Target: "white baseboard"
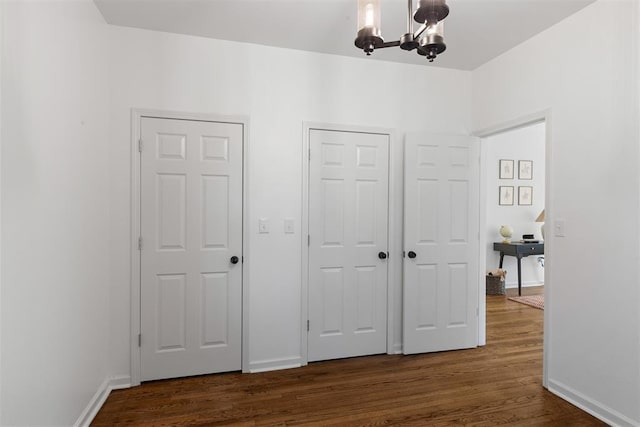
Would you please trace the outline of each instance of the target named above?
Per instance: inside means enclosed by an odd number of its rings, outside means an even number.
[[[277,359],[273,359],[260,361],[250,362],[248,372],[251,373],[255,373],[294,368],[302,367],[302,361],[300,357],[296,355],[296,357]]]
[[[392,347],[392,352],[388,354],[403,354],[402,345],[402,343],[394,343]]]
[[[635,421],[609,407],[591,399],[579,392],[559,382],[549,379],[548,390],[572,404],[597,418],[611,426],[636,426],[640,425],[640,421]]]
[[[530,281],[528,282],[523,282],[522,287],[530,287],[543,286],[545,282]],[[518,289],[518,285],[517,281],[512,283],[508,282],[505,284],[505,288],[510,289],[514,288]]]
[[[87,406],[74,424],[74,427],[88,427],[108,397],[112,390],[127,388],[131,386],[131,380],[129,376],[118,376],[114,377],[106,378],[100,386]]]

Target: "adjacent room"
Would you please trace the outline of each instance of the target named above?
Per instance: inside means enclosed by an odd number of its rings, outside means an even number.
[[[490,273],[488,294],[509,295],[522,302],[535,302],[543,305],[544,265],[544,215],[546,180],[546,158],[545,154],[546,136],[546,127],[544,122],[538,122],[502,132],[483,138],[481,144],[484,151],[483,186],[485,190],[483,200],[486,212],[485,231],[487,257],[485,270]],[[529,290],[540,296],[533,298],[528,297],[517,299],[522,293],[522,288],[538,288]]]
[[[0,426],[302,424],[309,425],[523,423],[640,426],[640,245],[640,78],[640,5],[634,0],[204,0],[8,0],[0,2]],[[500,268],[508,272],[496,295],[487,295],[487,271]],[[543,296],[544,310],[507,299],[520,293]]]

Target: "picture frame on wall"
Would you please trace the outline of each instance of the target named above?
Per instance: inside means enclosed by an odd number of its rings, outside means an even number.
[[[521,180],[529,180],[533,179],[533,161],[529,160],[520,160],[518,163],[518,178]]]
[[[514,204],[514,186],[499,186],[499,206],[510,206]]]
[[[525,206],[531,206],[533,201],[533,187],[531,186],[519,186],[518,191],[518,205]]]
[[[499,159],[499,179],[514,179],[514,160],[504,159]]]

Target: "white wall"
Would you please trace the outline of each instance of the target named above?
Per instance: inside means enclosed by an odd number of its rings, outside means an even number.
[[[252,368],[293,363],[300,359],[301,240],[300,236],[303,121],[310,121],[392,128],[400,130],[432,130],[437,132],[470,133],[470,73],[350,58],[125,28],[110,27],[111,117],[111,159],[112,255],[113,286],[111,290],[111,371],[118,374],[129,372],[130,286],[129,218],[130,214],[130,111],[132,107],[207,113],[246,115],[250,117],[249,213],[250,217],[250,307],[250,334],[249,357]],[[396,342],[400,340],[400,268],[394,280],[396,307]],[[296,234],[286,235],[281,231],[284,217],[296,218]],[[272,225],[270,234],[257,234],[258,217],[268,218]],[[394,141],[393,154],[399,163],[402,158],[402,136]],[[400,249],[401,216],[392,232]],[[400,190],[402,169],[397,167],[396,184]]]
[[[551,162],[547,189],[547,224],[553,225],[554,220],[566,220],[565,238],[546,233],[546,290],[549,300],[546,306],[549,388],[614,424],[640,424],[640,324],[637,313],[640,299],[638,261],[639,205],[638,82],[638,5],[630,0],[596,2],[548,30],[483,66],[473,72],[473,116],[475,129],[483,129],[543,110],[550,109]]]
[[[540,228],[541,224],[534,222],[544,207],[545,193],[545,123],[539,123],[490,136],[483,139],[482,143],[486,152],[486,227],[485,232],[487,243],[486,271],[496,269],[499,264],[499,253],[493,250],[493,242],[502,241],[499,231],[500,225],[511,225],[514,231],[512,241],[520,240],[523,234],[534,234],[537,239],[542,239]],[[544,283],[544,270],[538,262],[536,255],[521,259],[522,285],[538,285]],[[504,259],[503,268],[507,270],[507,287],[517,287],[517,259],[506,255]],[[510,206],[499,205],[498,186],[514,186],[514,205]],[[514,159],[514,179],[499,179],[499,159]],[[533,180],[518,180],[518,160],[533,160]],[[518,205],[518,186],[533,186],[533,198],[531,206]]]
[[[0,425],[73,425],[107,375],[108,359],[109,211],[107,45],[106,25],[93,3],[87,0],[68,2],[3,2],[2,88],[1,217],[2,238],[1,245],[1,348],[2,396]]]

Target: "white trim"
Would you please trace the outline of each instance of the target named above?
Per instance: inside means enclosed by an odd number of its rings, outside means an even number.
[[[392,348],[392,352],[389,354],[403,354],[403,350],[402,343],[394,343]]]
[[[397,287],[402,288],[403,283],[402,278],[402,249],[404,246],[403,236],[399,247],[395,246],[395,231],[394,227],[396,219],[396,204],[398,196],[393,189],[396,182],[394,178],[396,173],[396,161],[401,162],[400,168],[403,174],[404,168],[404,160],[403,139],[398,137],[398,133],[394,130],[388,130],[389,167],[388,172],[388,231],[387,236],[389,257],[387,258],[388,262],[387,281],[387,354],[397,354],[396,349],[398,346],[402,347],[402,342],[396,343],[395,324],[395,292]],[[394,141],[401,141],[402,146],[400,150],[400,159],[396,158],[394,147]],[[399,283],[395,283],[396,270],[400,269],[401,278]],[[403,201],[405,196],[401,190],[399,198]],[[402,228],[399,231],[402,237],[403,235]],[[404,217],[403,212],[400,213],[402,219]]]
[[[550,113],[550,109],[547,109],[503,122],[492,126],[474,131],[472,134],[480,138],[485,138],[506,132],[538,123],[544,122]]]
[[[2,85],[3,63],[2,58],[4,58],[4,29],[5,25],[4,2],[0,1],[0,99],[1,101]],[[0,387],[0,423],[2,419],[2,392],[1,394],[2,387]],[[2,380],[3,376],[1,367],[4,365],[0,363],[0,385],[5,383]],[[2,128],[0,124],[0,151],[1,153],[2,141]],[[2,344],[1,333],[0,335],[0,362],[1,362],[2,349]],[[0,279],[0,303],[2,300],[2,284]],[[3,111],[2,104],[0,100],[0,119],[3,117],[2,113]],[[0,242],[1,240],[2,232],[0,226]],[[0,262],[0,274],[2,270],[2,265]],[[0,201],[2,200],[0,189]],[[1,178],[0,180],[0,188],[1,190]],[[0,214],[0,224],[2,223]],[[0,259],[2,259],[1,252],[0,253]],[[1,308],[0,311],[0,319],[1,315]],[[1,273],[0,277],[2,277]],[[0,206],[1,207],[1,201]]]
[[[250,229],[249,223],[250,215],[249,190],[249,160],[250,156],[249,143],[250,123],[248,115],[241,117],[236,117],[243,125],[243,198],[242,203],[243,227],[242,274],[243,272],[242,286],[242,346],[241,350],[242,358],[242,372],[249,372],[250,356],[250,285],[249,274],[250,259],[249,255]]]
[[[301,197],[302,201],[301,218],[301,295],[300,305],[301,319],[300,353],[301,363],[303,366],[308,364],[308,333],[307,329],[308,313],[308,295],[309,267],[308,263],[309,253],[308,239],[309,231],[309,196],[308,192],[309,184],[309,158],[310,154],[309,145],[309,131],[313,127],[313,123],[303,122],[302,130],[303,134],[302,160],[302,174]]]
[[[141,314],[140,281],[140,253],[138,249],[138,240],[141,233],[140,226],[140,154],[138,150],[138,141],[140,137],[140,122],[145,110],[138,110],[132,109],[131,114],[131,184],[130,249],[131,270],[130,283],[130,332],[130,373],[132,386],[139,385],[141,380],[141,350],[139,346],[137,337],[141,332],[140,318]]]
[[[522,288],[532,287],[543,286],[545,282],[533,281],[522,282]],[[505,284],[505,288],[507,289],[518,288],[518,284],[517,281],[515,282],[506,282]]]
[[[552,109],[547,109],[509,120],[474,132],[473,134],[481,138],[486,138],[497,134],[543,122],[545,123],[545,212],[546,222],[550,224],[553,217],[553,208],[552,197],[553,193],[552,168]],[[544,296],[545,306],[544,315],[543,350],[543,368],[542,383],[543,387],[548,388],[548,366],[550,351],[552,299],[550,292],[553,281],[553,256],[554,238],[552,233],[546,233],[545,240],[545,277]],[[486,328],[486,305],[483,301],[485,297],[485,285],[484,276],[479,282],[479,295],[481,308],[478,328]],[[480,232],[480,238],[479,265],[484,265],[486,261],[486,248],[487,242],[486,233]],[[487,164],[486,142],[481,141],[481,170],[487,170]],[[486,224],[486,202],[483,196],[480,201],[481,221],[484,217],[484,224]],[[480,172],[481,190],[486,187],[486,173]],[[483,336],[486,342],[486,332]],[[481,329],[479,329],[479,336],[481,336]]]
[[[478,174],[479,180],[478,184],[479,188],[479,215],[478,238],[478,280],[479,284],[478,303],[478,346],[486,346],[486,281],[485,276],[487,251],[486,248],[486,237],[483,237],[485,233],[487,218],[486,212],[487,208],[486,200],[487,196],[486,186],[487,178],[487,145],[483,138],[479,138],[480,147],[479,160],[480,164]]]
[[[581,393],[559,382],[553,380],[549,380],[549,391],[572,404],[606,423],[612,426],[637,426],[638,422],[631,419],[611,408],[599,402],[589,398]]]
[[[302,260],[301,287],[301,338],[300,343],[301,365],[308,365],[308,334],[306,324],[308,319],[309,249],[307,242],[309,231],[309,136],[310,130],[323,130],[375,134],[387,135],[389,155],[388,186],[389,193],[388,204],[388,249],[389,253],[387,275],[387,354],[396,354],[394,323],[395,310],[393,304],[393,285],[398,285],[391,282],[394,277],[390,274],[396,271],[397,263],[402,260],[401,251],[392,244],[391,233],[393,224],[391,220],[395,218],[393,201],[397,200],[394,189],[395,180],[392,174],[392,165],[395,160],[392,148],[396,135],[396,130],[386,128],[307,121],[303,121],[302,174],[302,190],[301,246]],[[400,251],[396,256],[395,251]]]
[[[545,275],[544,279],[547,286],[544,286],[544,293],[545,309],[543,315],[543,372],[542,381],[543,387],[548,388],[549,364],[549,359],[551,352],[551,327],[552,305],[551,289],[553,282],[553,264],[554,238],[553,233],[546,233],[545,240]],[[545,214],[546,220],[550,222],[554,215],[552,199],[554,183],[552,179],[552,113],[550,109],[543,112],[545,124]]]
[[[87,405],[74,424],[74,427],[80,427],[89,426],[105,402],[112,390],[127,388],[131,386],[130,376],[118,376],[116,377],[109,377],[105,379]]]
[[[243,126],[243,232],[242,239],[243,243],[242,254],[243,259],[242,272],[242,343],[241,347],[242,372],[249,372],[249,261],[248,257],[249,249],[249,175],[248,171],[249,147],[249,118],[245,116],[231,116],[211,114],[180,112],[132,108],[131,113],[131,227],[130,255],[131,265],[130,288],[131,297],[130,354],[131,386],[140,385],[141,377],[141,350],[138,344],[138,335],[141,329],[140,321],[141,317],[140,301],[140,253],[138,249],[138,240],[140,233],[140,154],[138,150],[138,142],[141,136],[140,129],[140,122],[143,117],[168,119],[191,120],[239,124]]]
[[[246,372],[253,373],[257,373],[264,372],[287,369],[298,368],[303,365],[301,357],[295,356],[296,357],[273,359],[258,361],[251,362],[249,368]]]

